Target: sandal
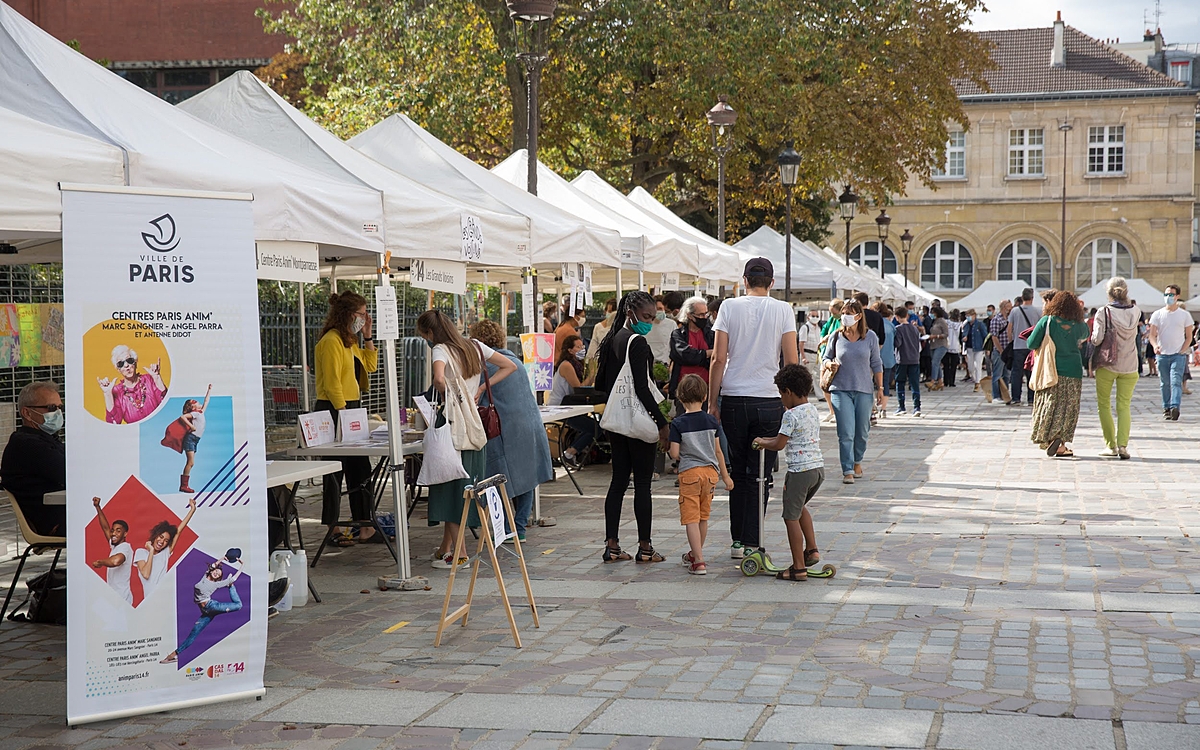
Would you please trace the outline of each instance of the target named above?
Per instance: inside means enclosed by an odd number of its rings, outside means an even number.
[[[341,533],[336,535],[331,538],[331,543],[338,547],[343,548],[355,546],[356,542],[352,535],[344,531]]]
[[[1053,458],[1064,458],[1073,457],[1075,455],[1071,449],[1066,449],[1061,452],[1054,454]]]
[[[629,554],[625,552],[619,547],[611,547],[606,544],[602,559],[604,563],[608,563],[631,560],[632,558]]]
[[[804,552],[804,563],[807,569],[816,565],[820,564],[821,560],[819,550],[815,547]]]
[[[1048,443],[1046,450],[1047,455],[1054,458],[1058,453],[1059,448],[1062,446],[1063,442],[1061,439],[1055,438]]]
[[[779,571],[776,575],[777,580],[782,580],[796,582],[807,580],[807,570],[803,568],[797,568],[790,566],[785,570]]]
[[[635,563],[654,563],[666,561],[663,556],[655,551],[653,547],[645,548],[639,546],[638,550],[635,556]]]

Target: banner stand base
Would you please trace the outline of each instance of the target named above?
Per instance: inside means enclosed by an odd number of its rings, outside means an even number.
[[[394,577],[381,576],[377,578],[377,585],[381,591],[386,591],[390,589],[394,589],[402,591],[417,591],[430,590],[428,579],[422,576],[416,576],[406,579],[402,579]]]

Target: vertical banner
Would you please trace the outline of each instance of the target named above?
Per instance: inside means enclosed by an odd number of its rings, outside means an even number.
[[[522,346],[523,358],[529,377],[531,385],[534,391],[551,391],[553,382],[554,334],[540,333],[523,333],[520,337]]]
[[[264,429],[254,240],[249,196],[224,194],[182,195],[64,186],[62,196],[67,427],[68,621],[68,723],[75,724],[263,694],[268,566]]]

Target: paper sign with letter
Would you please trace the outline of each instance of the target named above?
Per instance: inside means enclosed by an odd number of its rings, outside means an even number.
[[[508,535],[505,531],[505,516],[502,499],[498,490],[494,487],[487,487],[484,493],[487,503],[488,514],[490,519],[494,544],[498,547],[503,544]]]
[[[410,260],[410,285],[417,288],[456,294],[466,294],[466,267],[465,263],[441,260],[414,258]]]
[[[335,424],[328,411],[320,411],[306,414],[302,414],[298,417],[301,435],[305,447],[316,447],[334,442],[336,438]]]
[[[678,290],[680,286],[680,274],[676,272],[662,274],[662,288],[665,290]]]
[[[373,321],[373,331],[375,339],[384,340],[394,340],[399,338],[399,324],[397,304],[395,289],[389,284],[375,286],[376,312]]]
[[[370,431],[368,419],[368,411],[364,408],[344,409],[339,412],[339,433],[341,442],[346,443],[362,442],[369,439]]]

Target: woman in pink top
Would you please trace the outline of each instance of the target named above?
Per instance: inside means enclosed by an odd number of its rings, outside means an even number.
[[[133,424],[150,416],[162,402],[167,390],[160,373],[161,359],[146,368],[140,375],[137,371],[138,358],[137,353],[125,345],[117,345],[112,352],[112,362],[120,375],[120,379],[98,378],[98,382],[104,394],[107,422],[114,424]]]

